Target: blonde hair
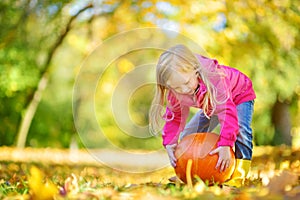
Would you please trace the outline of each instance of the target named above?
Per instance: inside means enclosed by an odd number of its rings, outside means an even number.
[[[166,97],[166,94],[168,89],[167,82],[170,76],[174,71],[179,72],[184,72],[197,71],[200,77],[204,83],[207,89],[206,95],[204,96],[202,109],[205,116],[209,118],[210,114],[214,112],[217,104],[224,103],[228,98],[228,94],[223,95],[222,99],[216,98],[220,96],[215,86],[212,84],[211,79],[214,77],[222,78],[226,75],[220,70],[209,67],[203,67],[196,56],[192,52],[190,49],[183,45],[177,45],[170,48],[163,53],[161,55],[157,64],[156,69],[156,82],[157,80],[155,95],[153,99],[149,113],[150,129],[151,133],[156,134],[160,128],[160,124],[159,122],[162,118],[162,114]]]

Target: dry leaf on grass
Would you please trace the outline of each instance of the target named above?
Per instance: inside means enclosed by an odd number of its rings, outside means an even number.
[[[278,176],[276,176],[271,179],[267,187],[268,188],[270,193],[273,194],[284,194],[285,190],[288,186],[291,186],[296,184],[298,180],[298,175],[290,171],[286,170],[285,170]]]

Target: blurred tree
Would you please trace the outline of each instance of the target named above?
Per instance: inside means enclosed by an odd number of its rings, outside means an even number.
[[[48,79],[49,74],[50,64],[54,55],[56,51],[60,46],[70,30],[72,22],[83,12],[88,9],[92,7],[92,5],[88,4],[88,5],[79,10],[79,11],[72,16],[70,18],[63,29],[57,37],[52,47],[49,48],[45,62],[42,67],[40,78],[38,85],[34,93],[32,98],[29,103],[23,118],[22,119],[20,127],[18,134],[17,143],[17,147],[22,148],[24,148],[26,141],[27,136],[32,120],[34,116],[39,103],[41,99],[42,93],[47,85]]]
[[[1,1],[1,8],[2,10],[0,15],[3,22],[1,29],[3,30],[0,37],[2,38],[0,53],[0,58],[2,65],[0,77],[0,87],[2,106],[3,107],[1,115],[9,123],[4,123],[1,127],[1,133],[7,139],[0,141],[4,144],[12,144],[15,138],[17,130],[19,130],[18,137],[17,146],[24,147],[28,131],[43,91],[47,84],[50,64],[56,50],[61,44],[68,32],[73,21],[81,12],[90,7],[89,5],[80,10],[67,21],[68,16],[61,12],[67,2],[55,1],[49,1],[45,2],[27,0],[29,1]]]
[[[226,3],[228,12],[225,14],[228,20],[226,28],[232,34],[237,36],[235,40],[227,37],[230,42],[235,42],[232,46],[232,54],[231,63],[244,63],[254,67],[249,70],[244,70],[251,75],[258,95],[258,104],[254,120],[255,124],[258,123],[255,128],[256,133],[256,140],[258,144],[286,144],[291,145],[291,132],[290,103],[294,96],[298,96],[296,89],[300,83],[298,72],[300,64],[299,59],[300,52],[299,46],[300,32],[299,28],[300,22],[300,10],[298,1],[258,1],[254,2],[249,0],[247,1],[236,1],[231,5]],[[263,121],[261,118],[268,118],[268,124],[259,124]],[[265,135],[273,136],[267,141]],[[272,129],[268,129],[272,123]],[[238,20],[238,16],[243,16]]]
[[[1,31],[0,35],[1,39],[0,47],[0,63],[1,61],[0,75],[1,118],[3,122],[0,127],[1,139],[1,144],[12,145],[21,119],[21,114],[25,105],[31,97],[33,91],[35,86],[38,81],[39,70],[37,67],[39,61],[34,56],[39,48],[37,43],[32,43],[26,22],[30,18],[29,15],[31,8],[27,2],[23,2],[1,1],[0,5],[1,9],[0,15],[1,21]]]
[[[71,137],[75,133],[71,110],[71,94],[63,99],[58,95],[59,91],[66,96],[66,91],[71,90],[80,63],[96,45],[113,35],[133,28],[154,26],[171,29],[183,33],[192,38],[223,63],[238,68],[252,78],[257,94],[253,127],[257,144],[278,144],[283,142],[290,144],[290,129],[299,126],[293,117],[289,118],[291,108],[294,113],[299,113],[299,74],[299,38],[300,8],[299,1],[288,0],[280,1],[276,0],[268,1],[261,0],[255,1],[248,0],[220,1],[192,1],[174,0],[167,1],[145,0],[138,1],[134,0],[122,1],[114,0],[92,1],[64,1],[52,0],[46,1],[22,0],[12,1],[5,0],[0,2],[0,18],[1,22],[0,43],[0,115],[1,119],[0,134],[0,145],[13,145],[18,132],[18,146],[24,146],[24,141],[33,146],[26,138],[28,131],[30,140],[47,145],[56,145],[56,141],[60,142],[60,146],[67,147]],[[146,115],[137,116],[139,109],[133,109],[133,113],[141,124],[147,123]],[[144,112],[143,95],[134,101]],[[107,118],[104,123],[107,129],[115,127],[111,118]],[[47,93],[42,98],[41,94],[49,82]],[[109,101],[109,97],[104,96],[103,101]],[[55,139],[45,141],[46,137]],[[68,108],[71,112],[61,111]],[[37,106],[42,99],[41,107]],[[35,109],[39,109],[36,116]],[[74,73],[69,73],[72,68]],[[34,122],[31,127],[32,117]]]

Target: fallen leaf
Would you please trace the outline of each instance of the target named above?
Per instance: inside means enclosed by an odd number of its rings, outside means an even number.
[[[300,186],[297,186],[293,188],[288,192],[287,191],[287,195],[290,197],[299,197],[300,200]]]
[[[298,175],[294,173],[287,170],[285,170],[278,176],[274,176],[270,181],[267,187],[268,187],[270,193],[273,194],[284,194],[285,190],[285,188],[289,185],[293,185],[297,183],[298,179]]]
[[[31,199],[38,200],[49,200],[53,199],[56,194],[58,194],[58,189],[52,182],[48,181],[44,182],[43,180],[44,176],[43,174],[37,167],[33,166],[30,170],[30,175],[28,179],[28,182],[30,190],[31,195]]]
[[[71,174],[71,177],[69,177],[65,180],[64,187],[65,192],[72,195],[77,194],[79,191],[79,187],[78,180],[75,174]]]

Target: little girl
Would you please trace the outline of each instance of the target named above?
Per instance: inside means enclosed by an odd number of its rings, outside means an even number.
[[[160,123],[161,117],[166,121],[162,131],[163,143],[167,151],[172,166],[176,167],[176,160],[174,153],[178,140],[189,134],[199,132],[210,132],[220,123],[220,135],[217,148],[209,153],[211,154],[218,154],[219,158],[216,167],[223,171],[230,165],[230,148],[235,147],[236,167],[231,179],[226,184],[232,186],[238,187],[242,186],[249,171],[252,157],[252,132],[251,125],[255,95],[251,80],[245,75],[239,71],[233,68],[219,64],[217,60],[210,59],[193,53],[185,45],[176,45],[163,53],[159,59],[156,70],[157,87],[150,111],[150,127],[153,132],[160,129]],[[200,109],[186,125],[190,107],[195,107]],[[164,114],[162,109],[165,104],[166,98],[166,110]]]

